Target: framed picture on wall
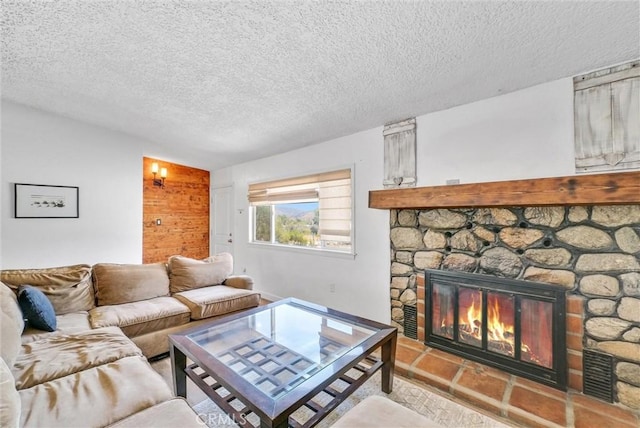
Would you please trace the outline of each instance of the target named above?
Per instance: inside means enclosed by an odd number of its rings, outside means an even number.
[[[29,184],[15,183],[15,218],[79,218],[79,188],[70,186],[61,186]]]

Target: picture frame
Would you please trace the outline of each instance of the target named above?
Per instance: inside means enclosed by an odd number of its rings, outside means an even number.
[[[46,185],[34,184],[14,183],[14,212],[15,218],[79,218],[79,188],[72,186]]]

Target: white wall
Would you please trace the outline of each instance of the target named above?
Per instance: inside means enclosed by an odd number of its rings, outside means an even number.
[[[418,186],[445,185],[447,179],[460,179],[460,183],[470,183],[574,175],[573,102],[573,85],[571,77],[424,116],[417,117],[417,164]]]
[[[383,148],[382,127],[268,158],[217,171],[213,175],[213,187],[233,184],[235,196],[235,250],[236,273],[246,268],[248,274],[254,277],[257,288],[268,295],[297,297],[384,322],[390,320],[389,287],[389,238],[388,211],[368,209],[368,190],[382,189],[383,171]],[[573,92],[571,79],[563,79],[520,91],[427,115],[417,117],[417,170],[418,186],[441,185],[448,179],[457,178],[463,183],[573,175]],[[356,164],[356,248],[358,254],[354,261],[256,247],[248,244],[249,230],[247,187],[249,183],[339,167],[350,162]],[[336,283],[336,293],[329,293],[330,283]]]
[[[140,263],[142,259],[142,157],[150,155],[173,162],[175,158],[151,143],[129,136],[3,100],[2,107],[0,202],[2,269],[50,267],[80,263],[94,264],[99,262]],[[15,219],[13,211],[14,183],[79,186],[79,219]]]
[[[1,270],[3,266],[2,249],[2,229],[3,217],[2,212],[3,212],[2,208],[4,205],[0,195],[0,268]],[[1,132],[2,124],[0,120],[0,186],[2,185],[1,179],[2,175],[2,155]],[[2,116],[2,103],[0,103],[0,119]],[[2,192],[2,187],[0,187],[0,194],[1,196]]]
[[[368,131],[215,172],[213,176],[214,187],[233,183],[235,196],[234,243],[235,271],[240,274],[245,269],[255,280],[256,288],[266,293],[268,297],[276,296],[283,297],[293,296],[377,320],[388,321],[390,315],[389,296],[389,252],[388,211],[368,209],[368,190],[378,187],[381,183],[383,159],[382,128],[376,128]],[[351,165],[355,165],[355,247],[357,254],[355,258],[333,257],[286,250],[261,247],[249,244],[249,212],[247,198],[248,184],[253,182],[343,168]],[[330,292],[330,284],[335,284],[335,293]]]

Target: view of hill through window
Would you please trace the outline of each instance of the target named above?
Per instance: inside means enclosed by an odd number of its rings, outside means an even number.
[[[319,225],[319,206],[318,202],[302,202],[298,203],[287,203],[270,205],[256,206],[255,219],[255,232],[254,230],[255,241],[271,242],[272,230],[272,226],[275,228],[275,232],[274,239],[275,243],[308,247],[320,247],[320,240],[318,235]],[[274,216],[274,221],[272,225],[272,209]]]

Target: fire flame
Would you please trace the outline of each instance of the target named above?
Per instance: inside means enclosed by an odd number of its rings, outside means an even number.
[[[514,326],[504,323],[500,317],[500,307],[498,299],[488,299],[487,312],[487,331],[489,340],[509,342],[513,344],[514,330]],[[473,297],[472,302],[467,311],[466,316],[466,320],[461,320],[460,324],[465,324],[473,336],[480,340],[481,338],[482,310],[481,305],[476,303],[475,297]]]
[[[487,338],[486,350],[514,357],[516,352],[515,333],[515,299],[503,293],[484,293],[472,290],[461,290],[459,298],[453,303],[447,295],[439,297],[439,293],[434,294],[433,301],[434,308],[433,318],[435,334],[476,347],[483,347],[482,341],[483,329],[482,318],[483,295],[487,298],[486,312],[487,324],[486,328]],[[549,309],[535,304],[528,304],[528,314],[526,327],[522,327],[520,342],[520,360],[547,367],[552,367],[551,343],[548,337],[551,333],[544,333],[549,326],[543,323],[541,329],[541,339],[537,335],[538,326],[533,323],[538,315],[542,320]],[[458,305],[458,330],[456,336],[454,321],[454,310],[451,303]]]

